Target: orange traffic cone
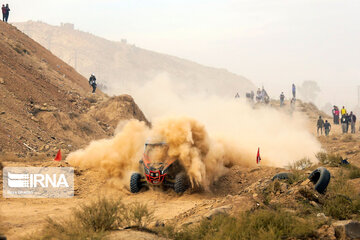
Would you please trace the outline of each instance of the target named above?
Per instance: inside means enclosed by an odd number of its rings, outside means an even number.
[[[54,160],[55,161],[61,161],[62,159],[61,150],[60,148]]]

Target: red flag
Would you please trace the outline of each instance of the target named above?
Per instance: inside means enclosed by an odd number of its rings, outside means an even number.
[[[261,160],[259,149],[258,147],[257,157],[256,158],[256,163],[259,164]]]
[[[54,160],[55,161],[61,161],[62,159],[61,150],[60,148]]]

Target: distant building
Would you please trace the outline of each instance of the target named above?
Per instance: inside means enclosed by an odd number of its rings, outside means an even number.
[[[127,44],[127,40],[125,39],[121,39],[121,43],[126,44]]]
[[[67,30],[74,30],[74,24],[70,23],[62,23],[61,22],[60,27]]]

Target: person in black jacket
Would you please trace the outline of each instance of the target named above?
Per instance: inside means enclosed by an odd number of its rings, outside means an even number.
[[[353,113],[352,111],[349,116],[349,120],[351,128],[351,133],[354,134],[355,132],[356,117]]]
[[[96,78],[94,74],[91,74],[90,78],[89,79],[89,85],[92,86],[93,90],[92,93],[95,93],[97,85],[96,82]]]
[[[319,118],[317,122],[317,133],[319,136],[319,129],[321,132],[321,136],[323,132],[322,130],[324,126],[324,121],[320,115]]]
[[[331,125],[326,119],[324,125],[325,132],[325,136],[328,136],[331,129]]]
[[[5,20],[5,22],[8,22],[9,13],[10,11],[9,4],[6,4],[6,8],[5,6],[6,9]]]
[[[348,131],[349,118],[347,114],[343,114],[345,115],[342,115],[341,119],[342,133],[347,133]]]

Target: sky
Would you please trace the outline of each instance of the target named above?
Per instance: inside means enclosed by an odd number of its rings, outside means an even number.
[[[304,80],[315,80],[321,88],[321,92],[316,102],[320,107],[327,102],[339,105],[354,106],[358,103],[357,88],[360,82],[360,0],[207,0],[66,0],[18,0],[8,2],[11,8],[10,21],[17,22],[32,20],[38,20],[55,25],[65,22],[75,23],[75,28],[115,41],[123,39],[139,47],[184,58],[209,66],[223,68],[250,79],[257,86],[264,86],[273,97],[278,97],[281,91],[290,96],[292,82],[299,86]]]

